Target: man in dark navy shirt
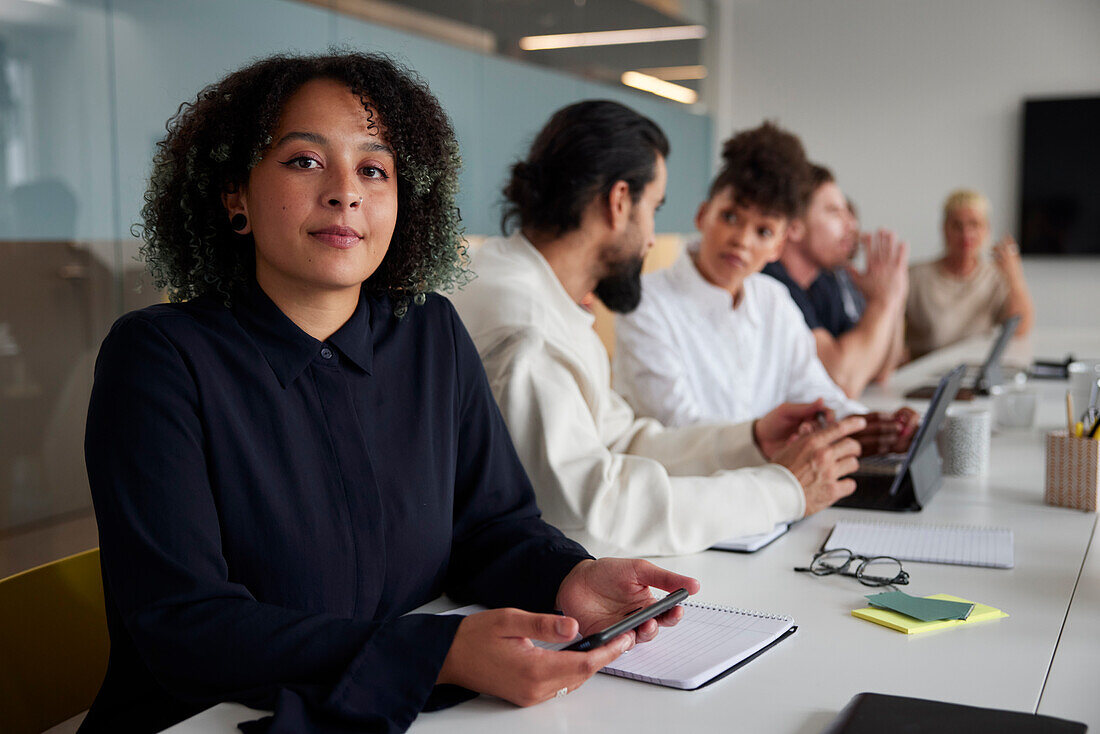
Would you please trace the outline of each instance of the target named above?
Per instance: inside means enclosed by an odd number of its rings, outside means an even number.
[[[856,320],[846,311],[843,292],[834,270],[846,266],[853,252],[857,223],[831,173],[823,166],[813,165],[812,170],[812,188],[803,216],[791,222],[780,259],[766,266],[763,271],[786,285],[814,335],[820,359],[835,382],[852,398],[857,398],[871,381],[886,377],[900,360],[902,347],[902,322],[907,291],[907,244],[898,241],[892,232],[881,230],[873,237],[864,236],[867,264],[865,272],[848,271],[849,276],[867,301],[860,319]]]
[[[811,284],[809,288],[804,290],[790,275],[780,260],[764,266],[763,272],[782,282],[789,290],[793,299],[803,313],[810,330],[825,329],[835,338],[849,331],[857,322],[853,320],[844,307],[842,293],[836,274],[829,270],[823,270]]]

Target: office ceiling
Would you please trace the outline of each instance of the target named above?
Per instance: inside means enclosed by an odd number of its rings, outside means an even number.
[[[496,53],[523,61],[548,66],[596,80],[618,83],[623,72],[643,68],[699,65],[703,63],[703,40],[692,40],[532,51],[521,50],[517,42],[523,36],[702,24],[706,25],[709,2],[698,0],[402,0],[400,5],[490,32],[496,39]],[[683,80],[675,82],[698,91],[701,84],[698,80]]]
[[[703,39],[531,51],[521,50],[517,42],[523,36],[702,24],[707,25],[712,0],[360,0],[364,4],[381,8],[373,19],[385,22],[386,8],[403,8],[421,12],[461,26],[487,32],[494,40],[495,52],[503,56],[560,70],[585,78],[618,85],[624,71],[655,68],[703,65]],[[78,22],[73,10],[92,4],[81,0],[0,0],[0,22],[13,28],[29,25],[47,25],[54,28]],[[674,83],[701,92],[702,81],[694,79],[675,79]],[[335,0],[304,0],[323,7],[340,3]]]

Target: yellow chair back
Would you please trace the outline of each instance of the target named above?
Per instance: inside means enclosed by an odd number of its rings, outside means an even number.
[[[104,678],[109,649],[98,547],[0,580],[0,731],[10,734],[37,733],[75,716],[90,706]]]

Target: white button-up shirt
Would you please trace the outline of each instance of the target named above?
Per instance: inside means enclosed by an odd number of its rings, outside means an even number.
[[[610,388],[610,367],[606,351],[592,327],[595,318],[571,299],[544,257],[519,233],[507,238],[489,239],[472,257],[471,268],[477,277],[452,298],[480,353],[491,386],[546,519],[598,555],[622,554],[643,555],[679,554],[700,551],[723,539],[768,530],[778,523],[802,517],[805,507],[803,491],[794,476],[782,466],[767,464],[754,445],[750,423],[667,429],[653,419],[637,419],[627,403]]]
[[[688,247],[670,268],[643,276],[642,302],[634,312],[617,318],[613,384],[639,415],[653,416],[670,427],[717,421],[743,421],[761,417],[784,402],[811,402],[820,397],[840,415],[868,412],[864,406],[848,398],[829,376],[818,356],[814,337],[784,285],[766,275],[752,274],[744,281],[742,296],[735,309],[731,293],[708,282],[697,270]]]

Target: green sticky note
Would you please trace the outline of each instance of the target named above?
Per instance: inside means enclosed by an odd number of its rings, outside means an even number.
[[[938,599],[915,597],[900,591],[891,591],[866,596],[872,606],[892,610],[925,622],[944,620],[966,620],[973,609],[974,605],[970,603],[963,603]]]
[[[853,610],[852,615],[857,618],[872,622],[909,635],[921,634],[937,630],[985,622],[1009,616],[1004,611],[990,606],[965,599],[944,594],[934,594],[924,598],[938,599],[974,605],[974,609],[965,620],[956,619],[932,621],[921,621],[902,613],[888,609],[871,607]]]

